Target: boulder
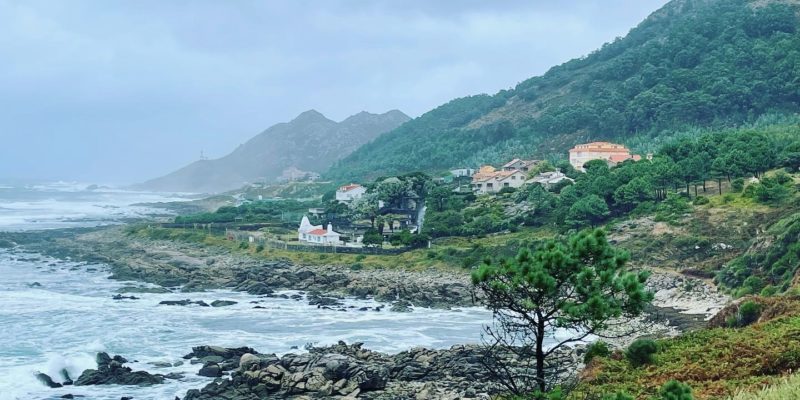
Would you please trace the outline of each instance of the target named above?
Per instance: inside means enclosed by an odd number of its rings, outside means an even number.
[[[39,373],[35,374],[35,376],[39,382],[50,388],[59,388],[63,386],[61,383],[54,382],[50,376],[44,373]]]
[[[412,310],[412,305],[409,301],[403,300],[399,300],[392,304],[390,311],[395,312],[411,312]]]
[[[75,386],[90,385],[104,385],[108,384],[127,385],[150,385],[163,383],[164,379],[163,375],[154,375],[144,371],[132,371],[131,368],[122,365],[128,361],[120,356],[111,357],[106,353],[97,353],[96,361],[98,365],[98,369],[93,369],[85,370],[75,382]]]
[[[212,308],[213,307],[222,307],[229,306],[237,304],[237,302],[236,301],[224,300],[216,300],[211,303]]]
[[[208,377],[222,377],[222,369],[218,363],[212,362],[208,362],[202,367],[198,373],[198,375]]]

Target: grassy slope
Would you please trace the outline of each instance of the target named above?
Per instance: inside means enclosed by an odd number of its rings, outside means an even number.
[[[796,399],[800,398],[800,375],[793,375],[782,380],[778,383],[770,386],[758,392],[744,392],[735,396],[732,400],[783,400]]]
[[[723,328],[708,329],[689,333],[676,338],[659,341],[661,348],[653,365],[635,368],[618,355],[610,358],[595,359],[584,373],[584,379],[575,392],[570,396],[573,400],[597,395],[624,391],[643,400],[656,393],[659,387],[669,380],[675,379],[689,384],[693,388],[696,399],[722,399],[744,390],[755,390],[765,385],[778,382],[780,377],[800,367],[800,316],[787,316],[765,323],[739,329]]]

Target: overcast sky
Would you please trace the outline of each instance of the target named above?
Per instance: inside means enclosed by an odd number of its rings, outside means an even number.
[[[363,110],[378,113],[396,108],[414,117],[456,97],[481,93],[491,94],[546,71],[549,67],[588,53],[633,27],[667,0],[487,1],[483,0],[311,1],[191,1],[187,0],[69,1],[0,0],[0,179],[74,180],[103,183],[132,183],[161,175],[199,158],[201,149],[210,157],[220,157],[272,124],[289,120],[301,112],[312,108],[337,121]]]

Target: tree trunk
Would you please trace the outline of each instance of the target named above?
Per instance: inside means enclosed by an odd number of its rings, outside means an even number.
[[[703,192],[706,193],[707,188],[706,187],[706,180],[704,180],[702,184],[703,188]]]
[[[719,195],[722,195],[722,191],[721,184],[722,179],[720,178],[716,179],[718,180],[718,187]]]
[[[690,197],[690,186],[689,182],[686,182],[686,191],[687,197]]]
[[[699,196],[698,195],[698,186],[696,183],[694,186],[695,197]]]
[[[545,373],[545,359],[543,347],[544,339],[546,332],[544,321],[540,315],[538,319],[537,332],[538,334],[536,339],[536,377],[539,389],[543,394],[546,390]]]

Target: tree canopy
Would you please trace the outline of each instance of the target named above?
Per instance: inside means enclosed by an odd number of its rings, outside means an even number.
[[[629,257],[627,253],[614,248],[608,243],[604,230],[584,230],[566,240],[550,240],[534,250],[523,249],[514,259],[503,259],[497,262],[486,262],[473,272],[472,281],[485,296],[486,304],[494,313],[495,325],[486,329],[490,347],[486,365],[513,394],[527,394],[537,390],[544,392],[558,383],[558,374],[553,370],[562,366],[560,362],[547,364],[548,360],[559,356],[558,351],[565,345],[578,342],[592,335],[600,333],[623,319],[639,315],[654,296],[643,287],[649,274],[629,272],[625,267]],[[504,368],[502,357],[490,351],[513,351],[522,359],[532,360],[530,371]],[[557,340],[553,335],[556,330],[560,330]]]

